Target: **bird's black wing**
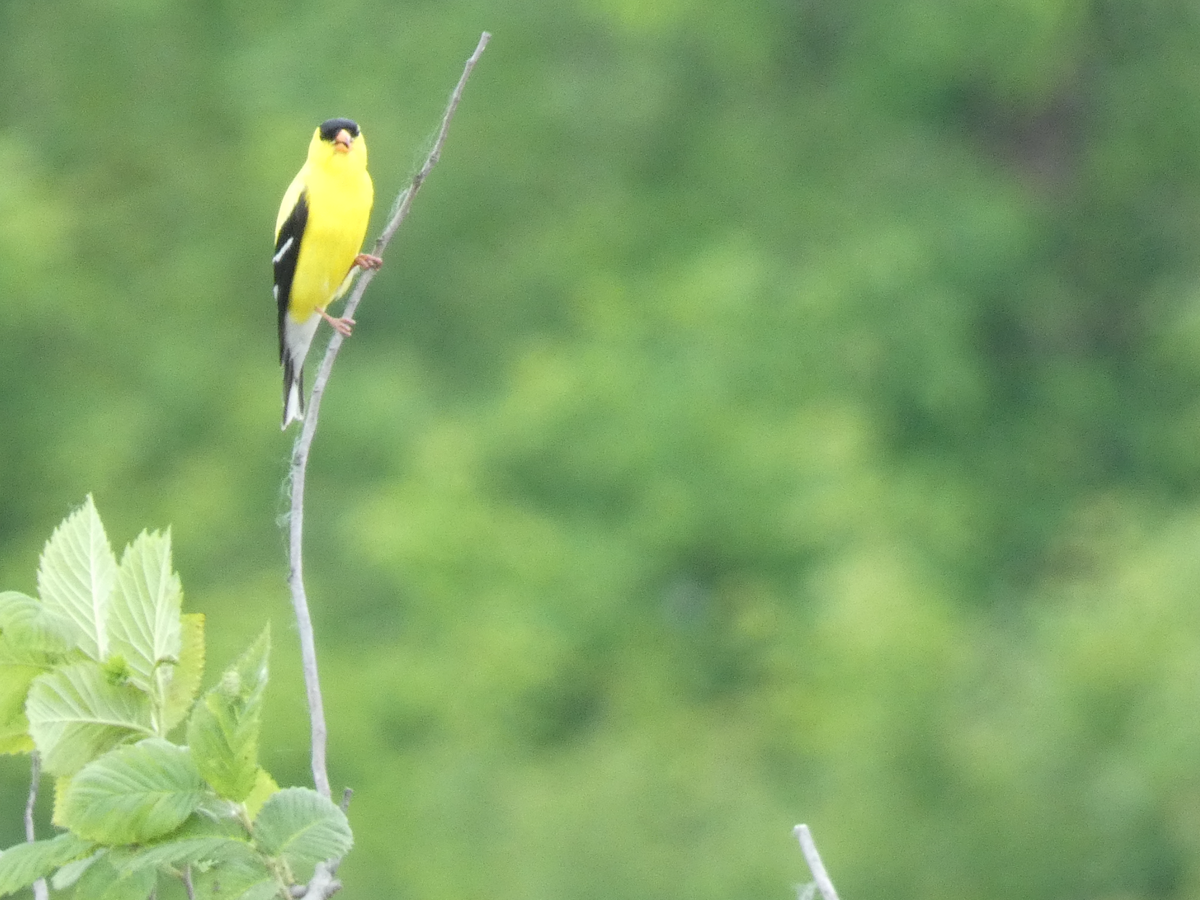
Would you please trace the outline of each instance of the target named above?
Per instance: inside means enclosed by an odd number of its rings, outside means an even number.
[[[285,322],[302,239],[306,226],[308,211],[306,192],[302,192],[291,212],[280,228],[276,242],[273,258],[274,278],[274,294],[278,308],[278,326],[281,363],[285,361]]]

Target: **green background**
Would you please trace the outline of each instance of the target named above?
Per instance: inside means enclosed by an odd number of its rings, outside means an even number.
[[[439,163],[364,300],[328,391],[310,467],[306,563],[329,716],[332,783],[354,787],[344,897],[437,900],[784,900],[808,877],[790,828],[807,821],[844,898],[1149,900],[1200,896],[1200,7],[1181,0],[843,0],[515,2],[2,0],[0,67],[0,587],[32,592],[41,543],[90,491],[118,549],[145,527],[171,527],[188,610],[208,615],[209,683],[271,619],[275,640],[263,760],[281,784],[308,784],[308,724],[285,585],[284,486],[291,436],[279,434],[280,381],[269,261],[276,208],[318,121],[350,115],[366,133],[378,198],[371,235],[429,147],[448,94],[483,29],[495,35],[468,88]],[[19,841],[28,765],[0,759],[0,840]]]

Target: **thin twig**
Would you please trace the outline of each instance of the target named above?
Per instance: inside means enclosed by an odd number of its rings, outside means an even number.
[[[801,849],[823,900],[838,900],[838,896],[820,857],[808,826],[804,824],[800,824],[794,827],[794,833],[798,840]]]
[[[317,865],[312,878],[307,885],[297,894],[297,888],[293,888],[293,896],[297,896],[305,900],[325,900],[341,889],[342,883],[334,876],[333,869],[329,863],[323,862]]]
[[[24,821],[26,840],[31,843],[36,842],[36,834],[34,820],[34,814],[40,779],[40,754],[36,749],[31,751],[31,781],[24,816]],[[35,900],[48,900],[49,892],[46,880],[42,878],[34,882],[33,891]]]
[[[307,461],[318,421],[321,398],[344,337],[335,330],[319,367],[303,426],[294,445],[291,468],[291,500],[289,553],[291,562],[288,581],[300,636],[302,659],[311,723],[313,780],[316,790],[328,799],[331,795],[326,763],[326,747],[327,733],[318,673],[313,630],[303,580],[302,556],[303,506]],[[424,164],[398,198],[396,210],[375,245],[373,254],[379,257],[406,217],[416,193],[438,160],[452,119],[466,82],[491,37],[484,31],[474,52],[467,61],[460,79],[452,94],[433,147]],[[344,316],[351,317],[365,289],[374,276],[374,270],[367,270],[358,279],[345,305]]]
[[[30,755],[31,759],[31,779],[24,816],[24,821],[26,840],[31,843],[36,841],[36,834],[34,820],[34,813],[40,778],[40,756],[37,750],[33,750]]]
[[[191,872],[191,866],[189,864],[184,866],[181,878],[184,886],[188,900],[195,900],[195,895]]]

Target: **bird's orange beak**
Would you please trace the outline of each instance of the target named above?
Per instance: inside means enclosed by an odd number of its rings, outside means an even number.
[[[353,139],[350,133],[345,129],[341,129],[334,138],[334,150],[341,152],[348,152],[351,148]]]

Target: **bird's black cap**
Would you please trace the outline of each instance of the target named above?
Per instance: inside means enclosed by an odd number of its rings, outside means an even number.
[[[360,131],[358,124],[352,120],[345,118],[333,118],[322,123],[319,130],[322,140],[327,141],[333,141],[339,131],[343,129],[347,130],[353,138],[358,138]]]

